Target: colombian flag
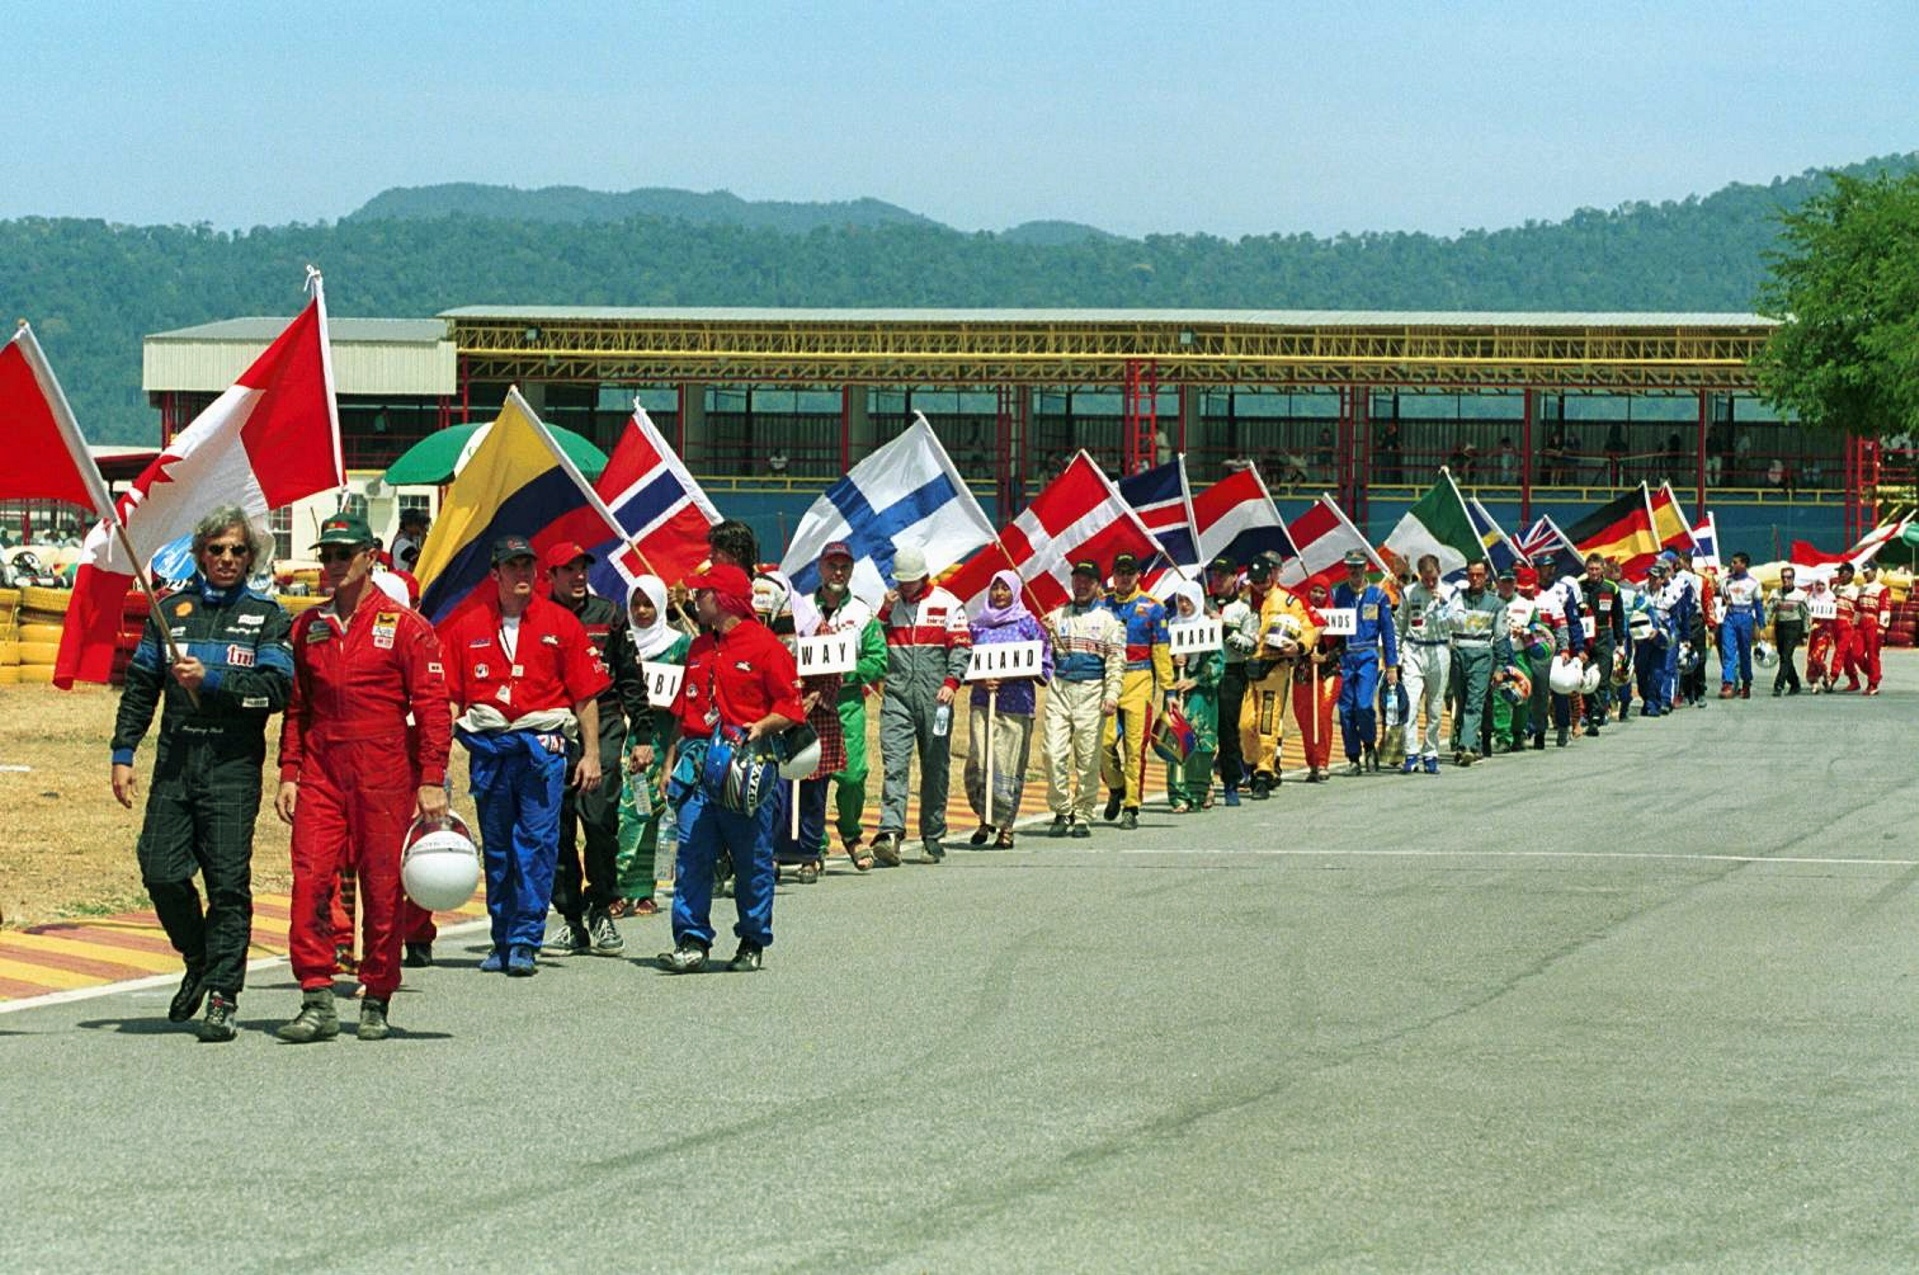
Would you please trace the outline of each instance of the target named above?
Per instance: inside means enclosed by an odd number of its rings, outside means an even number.
[[[416,574],[422,586],[420,611],[437,626],[485,596],[484,587],[490,585],[492,545],[499,537],[515,533],[528,538],[538,554],[565,540],[591,546],[606,539],[608,526],[619,526],[594,495],[592,487],[515,388],[510,388],[500,415],[450,487],[420,555]]]
[[[1646,485],[1642,484],[1594,511],[1565,529],[1566,536],[1571,539],[1582,556],[1595,552],[1621,563],[1624,574],[1631,579],[1640,579],[1662,547],[1654,529],[1652,508]]]

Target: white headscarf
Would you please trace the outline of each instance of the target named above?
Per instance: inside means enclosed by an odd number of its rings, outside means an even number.
[[[1184,618],[1178,612],[1176,603],[1178,598],[1184,596],[1193,603],[1195,610],[1192,620],[1197,620],[1206,616],[1204,591],[1196,581],[1183,580],[1173,590],[1168,602],[1174,603],[1173,612],[1168,618],[1170,622],[1179,622]]]
[[[669,623],[668,594],[664,581],[655,575],[647,574],[639,577],[630,588],[627,602],[628,616],[637,653],[641,660],[653,660],[670,648],[683,635]],[[641,595],[647,596],[656,613],[653,624],[643,629],[632,621],[632,602]]]

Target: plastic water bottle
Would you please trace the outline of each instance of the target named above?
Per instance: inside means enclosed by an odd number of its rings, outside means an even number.
[[[653,811],[650,789],[644,771],[628,776],[632,786],[632,804],[637,815],[642,819],[649,817]]]
[[[933,734],[937,737],[946,737],[950,729],[952,718],[952,709],[950,704],[941,704],[935,714]]]
[[[1385,711],[1385,724],[1388,729],[1397,728],[1400,724],[1400,709],[1399,688],[1395,686],[1387,687]]]

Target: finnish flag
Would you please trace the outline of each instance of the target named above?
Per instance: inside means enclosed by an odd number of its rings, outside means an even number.
[[[801,519],[780,566],[799,592],[810,594],[819,587],[819,557],[827,545],[844,541],[856,560],[851,585],[853,594],[877,608],[889,586],[895,551],[904,544],[921,548],[934,579],[996,538],[994,529],[922,413],[916,412],[914,422],[906,431],[855,465],[849,474],[828,488]]]

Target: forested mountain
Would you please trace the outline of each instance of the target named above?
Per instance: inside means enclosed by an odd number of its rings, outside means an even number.
[[[1797,207],[1825,178],[1811,172],[1765,185],[1732,185],[1704,198],[1576,212],[1562,221],[1447,237],[1398,233],[1219,237],[1173,234],[1131,240],[1064,223],[1040,223],[1001,235],[962,233],[922,220],[867,225],[832,221],[802,232],[724,221],[633,214],[619,220],[437,213],[375,215],[380,209],[431,208],[391,191],[342,222],[223,232],[207,226],[133,227],[79,219],[26,218],[0,222],[0,308],[33,320],[90,438],[103,442],[151,442],[158,424],[139,391],[141,337],[146,333],[240,315],[289,315],[299,308],[304,264],[324,267],[333,314],[417,317],[468,304],[1488,309],[1741,311],[1751,308],[1782,208]],[[1919,168],[1918,153],[1851,165],[1853,174]],[[887,204],[785,205],[840,210]]]

